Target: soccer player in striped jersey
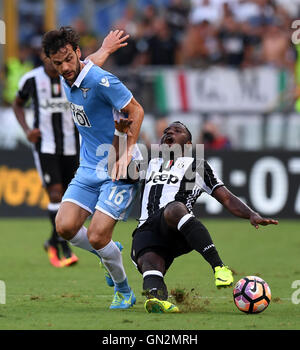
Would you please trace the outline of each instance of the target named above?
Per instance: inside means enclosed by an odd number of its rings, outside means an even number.
[[[235,216],[248,219],[256,229],[261,225],[278,224],[276,220],[264,218],[247,206],[226,188],[223,182],[218,178],[213,169],[207,161],[202,159],[198,162],[194,157],[183,154],[184,147],[193,145],[190,131],[180,122],[173,122],[165,130],[161,140],[161,146],[162,152],[161,157],[150,160],[142,186],[141,213],[138,226],[134,232],[133,236],[131,256],[139,271],[143,276],[143,289],[147,292],[148,298],[145,303],[145,307],[148,312],[179,312],[178,307],[167,301],[168,295],[167,287],[164,281],[164,276],[175,258],[194,250],[201,254],[206,261],[211,265],[214,274],[216,287],[220,288],[231,286],[233,282],[232,272],[222,261],[207,229],[193,214],[193,206],[199,196],[205,192],[216,199]],[[181,152],[167,152],[176,145],[180,146]]]
[[[68,185],[72,179],[79,165],[79,139],[78,132],[75,126],[67,98],[59,75],[46,55],[42,51],[41,56],[43,65],[32,70],[24,75],[19,82],[19,90],[14,102],[13,107],[16,117],[32,145],[35,164],[49,197],[48,212],[52,227],[51,237],[45,242],[44,247],[47,251],[50,263],[56,267],[70,266],[78,261],[77,257],[72,251],[67,241],[61,238],[56,232],[55,219],[62,197]],[[124,32],[118,30],[109,32],[99,50],[89,56],[97,65],[101,66],[111,53],[126,45],[127,35],[123,36]],[[34,119],[32,127],[27,124],[25,113],[25,105],[31,99],[34,112]]]

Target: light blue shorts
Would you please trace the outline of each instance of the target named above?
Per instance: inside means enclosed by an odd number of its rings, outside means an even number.
[[[68,201],[74,203],[93,214],[96,209],[108,215],[116,220],[121,220],[126,221],[130,212],[133,201],[138,189],[138,183],[127,183],[124,181],[117,181],[113,182],[106,174],[99,177],[96,170],[80,166],[77,171],[74,177],[70,183],[63,197],[62,202]]]

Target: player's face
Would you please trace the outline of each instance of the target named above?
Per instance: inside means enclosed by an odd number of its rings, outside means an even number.
[[[186,144],[192,144],[190,143],[188,134],[184,126],[177,123],[173,123],[168,126],[164,131],[163,135],[160,141],[161,144],[167,144],[169,147],[175,144],[178,144],[183,147],[185,143]]]
[[[56,53],[50,55],[50,59],[54,67],[60,75],[62,75],[67,82],[72,85],[75,81],[80,72],[80,59],[81,53],[79,47],[74,51],[72,45],[68,44],[62,48]]]

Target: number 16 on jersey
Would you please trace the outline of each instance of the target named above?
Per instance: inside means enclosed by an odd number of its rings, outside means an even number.
[[[112,201],[114,204],[119,205],[124,201],[124,196],[127,191],[128,190],[124,189],[118,192],[117,191],[118,186],[113,186],[111,189],[110,196],[109,194],[108,200]]]

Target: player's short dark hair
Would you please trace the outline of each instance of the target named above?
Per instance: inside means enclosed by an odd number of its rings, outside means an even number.
[[[187,132],[189,139],[188,141],[192,142],[192,135],[191,133],[185,124],[184,124],[180,121],[175,121],[171,123],[174,124],[179,124],[185,128]]]
[[[80,39],[79,35],[72,27],[68,26],[64,26],[57,30],[51,30],[44,34],[42,42],[42,47],[47,57],[58,52],[62,48],[69,44],[71,45],[74,51],[78,48]]]

